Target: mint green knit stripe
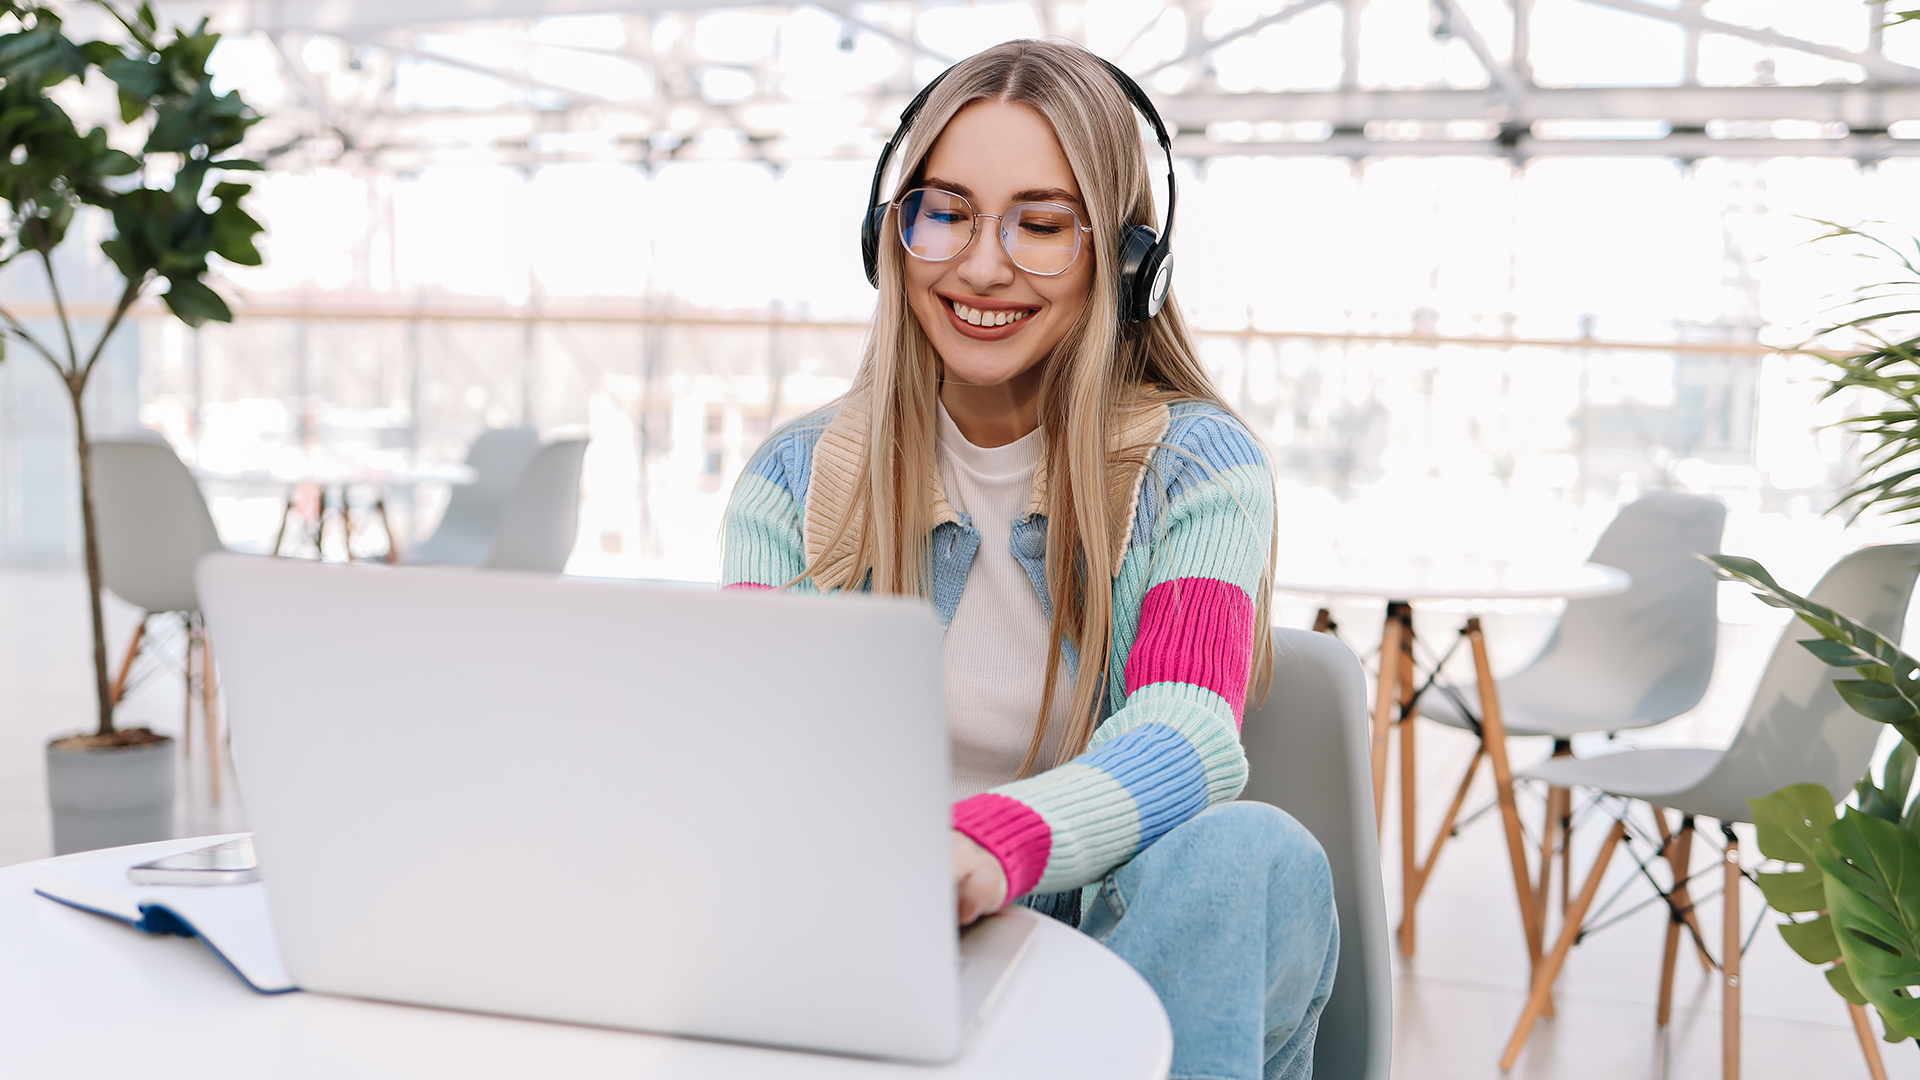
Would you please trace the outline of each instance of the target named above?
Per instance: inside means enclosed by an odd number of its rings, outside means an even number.
[[[776,588],[786,585],[802,572],[805,564],[799,505],[785,488],[751,472],[740,477],[726,511],[722,584],[752,583]]]
[[[1154,582],[1148,579],[1152,557],[1148,547],[1129,548],[1114,581],[1113,594],[1112,640],[1109,655],[1109,709],[1115,712],[1123,706],[1125,694],[1125,666],[1139,632],[1139,614],[1146,593]]]
[[[1257,594],[1258,585],[1268,560],[1273,519],[1273,487],[1270,473],[1260,465],[1244,465],[1221,471],[1206,483],[1185,492],[1168,506],[1161,522],[1155,523],[1155,551],[1148,570],[1152,584],[1184,577],[1206,577],[1237,585],[1251,596]]]
[[[1247,765],[1230,704],[1214,691],[1187,683],[1163,682],[1140,688],[1126,700],[1125,706],[1099,728],[1089,745],[1089,751],[1140,726],[1157,722],[1178,731],[1194,748],[1206,769],[1209,805],[1236,797],[1246,784]]]
[[[1038,893],[1057,892],[1087,884],[1136,854],[1140,840],[1139,812],[1134,800],[1121,783],[1105,771],[1071,761],[1040,775],[994,787],[992,793],[1019,800],[1039,813],[1052,831],[1052,844],[1046,870],[1032,891]]]

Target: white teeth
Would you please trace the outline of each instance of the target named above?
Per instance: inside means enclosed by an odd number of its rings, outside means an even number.
[[[996,327],[1009,324],[1025,317],[1032,312],[1024,310],[1012,311],[986,311],[972,308],[956,301],[951,304],[955,313],[971,325],[987,327]]]

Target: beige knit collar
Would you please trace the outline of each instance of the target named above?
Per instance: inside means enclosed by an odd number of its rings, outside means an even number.
[[[816,577],[843,580],[848,563],[857,555],[854,539],[864,530],[866,505],[855,499],[865,457],[870,414],[866,401],[857,394],[849,394],[815,445],[802,529],[807,560]],[[1113,574],[1117,575],[1127,547],[1152,446],[1163,441],[1170,425],[1170,393],[1149,386],[1121,408],[1121,415],[1110,436],[1110,447],[1123,463],[1112,472],[1108,492]],[[930,495],[930,512],[935,524],[960,521],[960,515],[948,501],[936,466],[923,484]],[[1037,467],[1028,513],[1042,513],[1047,499],[1048,465],[1044,456]],[[828,542],[838,533],[839,541],[829,553]]]

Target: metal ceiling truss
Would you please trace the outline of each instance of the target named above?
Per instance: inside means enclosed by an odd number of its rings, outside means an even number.
[[[954,59],[922,30],[920,16],[946,6],[929,2],[832,0],[755,8],[772,16],[812,7],[840,23],[842,52],[869,38],[896,54],[889,73],[828,100],[797,98],[781,92],[789,77],[773,47],[747,61],[721,62],[696,53],[692,20],[732,4],[671,0],[230,0],[228,25],[274,42],[304,114],[280,119],[287,145],[321,159],[350,155],[400,172],[444,161],[479,159],[526,166],[558,160],[616,160],[651,165],[670,160],[733,158],[780,164],[800,158],[870,158],[929,69]],[[1482,85],[1400,89],[1361,85],[1364,0],[1289,0],[1225,33],[1203,34],[1213,0],[1166,0],[1134,13],[1141,21],[1115,58],[1152,88],[1184,158],[1251,155],[1371,157],[1488,155],[1519,161],[1538,156],[1634,155],[1673,158],[1811,156],[1870,160],[1920,155],[1920,138],[1897,138],[1888,130],[1906,120],[1920,128],[1920,70],[1882,54],[1883,5],[1859,5],[1869,46],[1860,51],[1704,16],[1702,0],[1666,7],[1644,0],[1581,0],[1587,4],[1673,25],[1683,34],[1682,82],[1663,86],[1553,87],[1535,81],[1530,53],[1533,0],[1509,0],[1508,39],[1497,49],[1459,0],[1432,0],[1428,31],[1438,45],[1460,41],[1485,75]],[[1341,77],[1332,88],[1270,92],[1223,92],[1213,67],[1215,53],[1327,4],[1341,8]],[[1700,40],[1712,34],[1853,65],[1860,78],[1812,85],[1768,85],[1765,70],[1748,86],[1710,86],[1699,83]],[[509,103],[491,108],[425,107],[398,94],[405,65],[434,65],[498,81]],[[533,73],[528,58],[538,49],[627,63],[642,94],[608,94]],[[619,47],[543,43],[533,31],[537,20],[572,14],[618,14],[628,32]],[[1085,7],[1056,0],[1026,0],[1042,31],[1085,42]],[[1148,56],[1148,40],[1172,12],[1186,20],[1185,45]],[[348,59],[333,70],[315,70],[305,43],[317,35],[339,41]],[[464,40],[505,49],[511,63],[486,62],[448,44]],[[711,91],[715,71],[729,71],[752,91],[722,98]],[[840,137],[820,138],[824,113],[831,113]],[[1003,5],[982,16],[1006,17]]]

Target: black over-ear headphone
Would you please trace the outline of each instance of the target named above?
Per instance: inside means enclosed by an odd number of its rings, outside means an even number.
[[[1173,264],[1170,239],[1177,197],[1170,135],[1154,105],[1136,81],[1115,65],[1102,58],[1101,62],[1136,108],[1149,121],[1166,156],[1168,199],[1165,233],[1146,225],[1128,226],[1120,242],[1120,305],[1124,317],[1132,323],[1151,319],[1160,312],[1169,289]],[[943,72],[915,96],[900,116],[899,126],[884,147],[877,162],[870,189],[869,208],[862,225],[861,242],[864,267],[868,281],[877,287],[880,247],[890,203],[882,200],[881,189],[887,164],[923,106],[948,72]]]

